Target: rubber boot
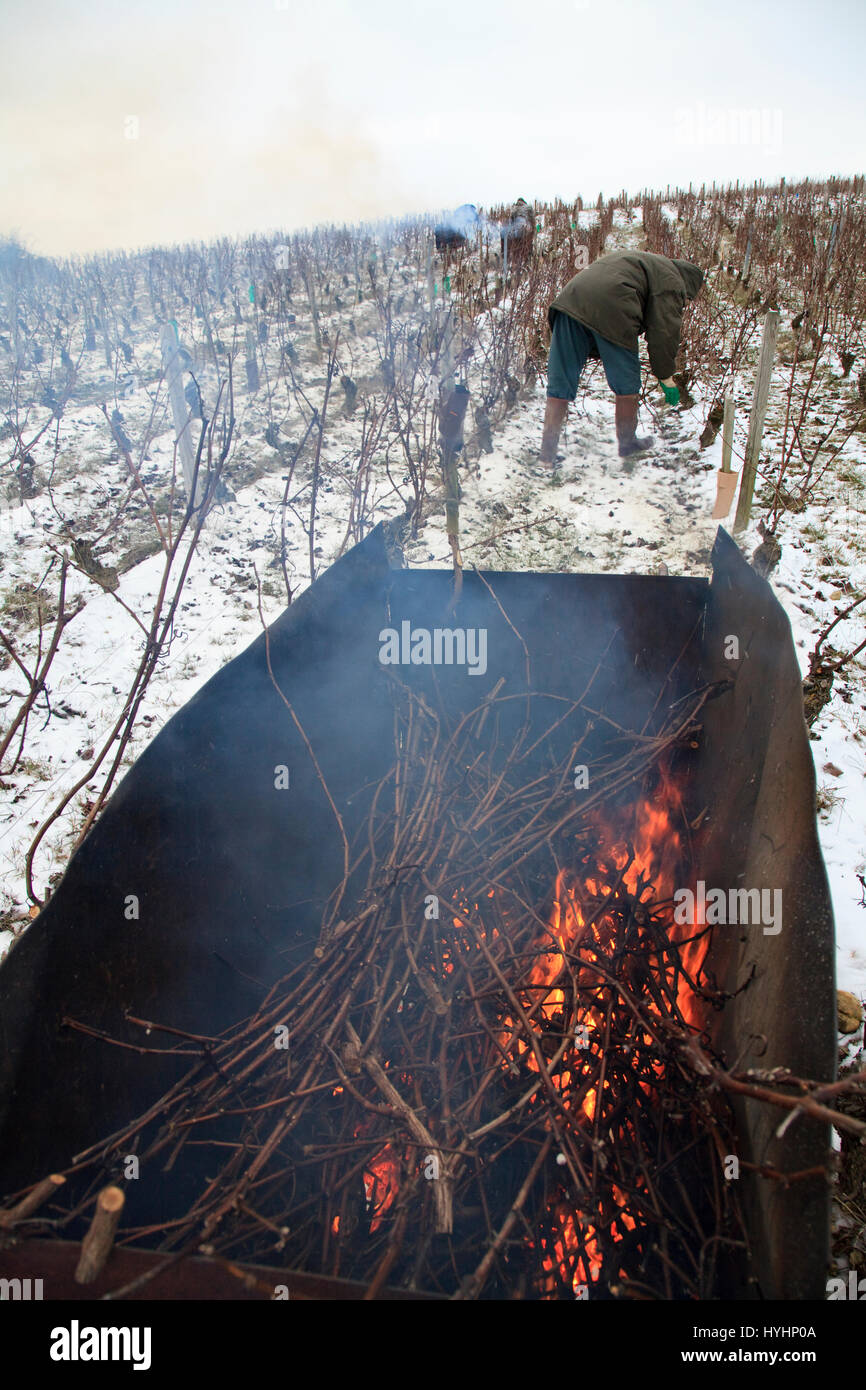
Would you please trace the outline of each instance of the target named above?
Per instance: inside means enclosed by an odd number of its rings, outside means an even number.
[[[547,396],[546,407],[543,428],[542,441],[539,457],[541,462],[553,465],[558,461],[557,448],[561,431],[566,418],[569,403],[567,399]]]
[[[637,437],[636,432],[638,413],[639,395],[615,395],[615,420],[619,457],[626,457],[652,448],[655,442],[654,437]]]

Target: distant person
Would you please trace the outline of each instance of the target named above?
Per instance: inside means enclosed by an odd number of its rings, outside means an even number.
[[[506,222],[500,226],[500,247],[504,262],[506,257],[510,268],[515,268],[522,265],[531,255],[535,228],[535,218],[534,209],[521,197],[511,208]]]
[[[703,271],[690,262],[648,252],[620,251],[602,256],[570,280],[548,309],[552,336],[549,358],[547,398],[540,457],[543,463],[556,464],[559,439],[570,401],[574,401],[584,365],[589,358],[601,359],[608,384],[615,397],[615,419],[619,456],[626,457],[653,447],[654,437],[636,437],[641,377],[637,338],[645,333],[651,369],[661,383],[667,402],[676,406],[680,396],[673,379],[684,309],[697,295],[703,282]]]
[[[437,251],[460,248],[475,238],[480,221],[477,209],[474,205],[465,204],[458,208],[434,228],[435,247]]]

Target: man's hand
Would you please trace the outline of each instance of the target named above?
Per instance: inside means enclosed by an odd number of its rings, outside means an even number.
[[[674,406],[678,405],[680,400],[679,391],[672,378],[668,378],[660,381],[664,394],[667,403]]]

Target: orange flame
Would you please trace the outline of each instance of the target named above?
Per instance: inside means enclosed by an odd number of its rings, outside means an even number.
[[[629,847],[621,832],[597,820],[602,845],[596,865],[580,874],[565,868],[557,874],[549,927],[538,942],[537,954],[526,981],[539,1049],[546,1024],[558,1052],[561,1048],[566,1062],[552,1076],[568,1110],[571,1093],[581,1085],[581,1052],[596,1056],[605,1021],[604,1012],[589,1005],[575,1005],[572,1023],[576,1046],[566,1042],[566,995],[562,986],[574,978],[595,984],[599,979],[590,968],[593,962],[604,964],[605,948],[613,929],[613,919],[604,910],[604,898],[613,895],[618,879],[634,900],[642,901],[652,885],[653,914],[674,941],[685,942],[679,957],[693,979],[700,969],[707,946],[706,939],[688,941],[691,929],[674,925],[672,910],[660,911],[660,904],[672,904],[677,874],[683,862],[684,845],[671,817],[680,797],[671,778],[663,775],[657,796],[639,801],[629,841],[633,856],[629,864]],[[597,1230],[589,1220],[582,1220],[562,1202],[549,1212],[556,1235],[541,1238],[544,1295],[553,1296],[559,1279],[571,1283],[575,1292],[599,1279],[603,1261]],[[511,1017],[505,1017],[499,1039],[504,1051],[520,1058],[528,1070],[540,1071],[536,1054]],[[609,1192],[619,1211],[607,1243],[621,1241],[623,1231],[635,1230],[636,1223],[626,1208],[626,1196],[613,1184]],[[688,982],[680,972],[676,977],[677,1005],[688,1024],[698,1026],[696,999]],[[593,1122],[599,1101],[597,1084],[583,1094],[578,1105],[583,1122]],[[649,998],[644,1004],[648,1013],[659,1011]],[[557,1017],[562,1021],[563,1033],[554,1031]],[[672,966],[668,982],[673,989],[675,978]],[[580,962],[574,959],[580,946]]]
[[[375,1232],[382,1224],[384,1218],[395,1202],[399,1189],[401,1166],[399,1158],[388,1143],[376,1156],[364,1171],[363,1178],[368,1212],[371,1216],[370,1229],[371,1233]]]

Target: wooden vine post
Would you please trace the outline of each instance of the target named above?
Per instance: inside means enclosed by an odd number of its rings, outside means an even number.
[[[428,311],[432,315],[435,305],[436,290],[435,281],[434,252],[434,235],[431,231],[427,241],[426,254],[426,264],[428,307]]]
[[[182,472],[188,500],[194,506],[200,501],[204,491],[200,479],[194,482],[197,448],[192,435],[192,422],[188,404],[184,393],[183,378],[185,367],[175,325],[171,321],[163,326],[160,341],[162,358]]]
[[[304,260],[302,271],[310,309],[313,326],[316,349],[319,360],[321,360],[323,347],[322,342],[319,314],[314,278],[315,274],[314,269],[307,260]]]
[[[779,311],[770,309],[764,318],[763,335],[756,377],[751,415],[734,527],[735,532],[745,529],[749,522],[765,418],[779,322]]]
[[[443,477],[445,484],[446,529],[453,558],[455,579],[454,598],[458,597],[462,586],[462,559],[459,547],[459,487],[457,467],[457,457],[463,443],[463,426],[470,393],[465,385],[457,384],[449,392],[440,409],[440,439]]]

